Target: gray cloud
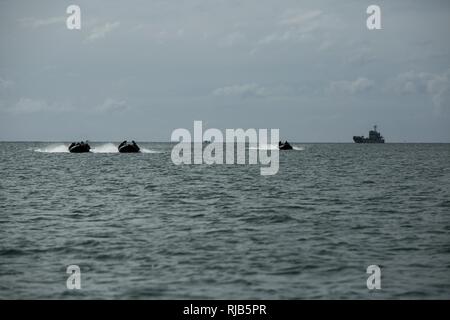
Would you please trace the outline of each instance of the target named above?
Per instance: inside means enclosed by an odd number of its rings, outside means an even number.
[[[118,100],[110,98],[108,98],[101,104],[96,106],[93,111],[101,113],[112,113],[128,111],[129,107],[126,102],[122,100]]]
[[[220,97],[237,97],[242,99],[251,98],[261,98],[268,99],[277,98],[298,97],[301,92],[300,88],[295,88],[288,85],[282,84],[276,84],[265,86],[255,83],[247,83],[243,84],[239,84],[221,87],[216,89],[212,92],[213,96]]]
[[[373,62],[377,60],[376,56],[371,49],[371,48],[366,47],[362,47],[357,49],[349,55],[350,56],[345,57],[345,62],[351,65],[354,65],[363,66]]]
[[[429,95],[434,105],[439,108],[450,109],[450,69],[449,69],[442,73],[436,73],[410,71],[400,74],[388,83],[388,88],[399,94],[425,94]]]
[[[350,81],[343,80],[341,81],[333,81],[330,85],[329,89],[331,92],[340,93],[353,94],[357,94],[366,92],[374,87],[374,81],[368,79],[364,77],[358,77],[357,79]]]
[[[86,42],[92,42],[99,39],[103,38],[109,33],[116,29],[120,26],[120,22],[116,21],[117,22],[111,22],[113,23],[108,22],[102,25],[94,27],[86,39]]]
[[[324,16],[321,10],[302,11],[292,10],[287,10],[277,22],[277,28],[278,30],[267,35],[257,41],[258,45],[268,45],[279,42],[299,42],[311,39],[311,34],[323,27],[320,23]]]
[[[303,26],[308,24],[313,20],[317,19],[318,17],[322,15],[322,11],[320,10],[314,10],[310,11],[304,12],[299,12],[292,15],[290,14],[286,17],[281,19],[279,23],[283,25],[288,25],[293,26],[291,25],[299,26],[297,25]]]
[[[67,18],[64,16],[55,16],[57,17],[42,18],[44,19],[39,18],[31,17],[19,19],[19,20],[22,25],[22,26],[34,29],[46,26],[58,24],[64,25],[65,22]]]
[[[11,80],[4,79],[0,77],[0,89],[4,89],[11,88],[14,84],[15,83]]]
[[[5,110],[10,113],[19,115],[26,114],[30,114],[50,112],[65,112],[73,110],[71,107],[65,104],[52,103],[48,103],[47,101],[39,99],[34,99],[22,97],[11,107]]]
[[[246,39],[245,35],[241,32],[239,31],[235,31],[223,37],[219,42],[219,46],[224,47],[232,47],[238,44],[243,43],[244,43]]]
[[[255,83],[249,83],[247,84],[241,84],[229,86],[218,88],[213,91],[213,95],[218,96],[235,96],[243,98],[254,97],[263,97],[269,94],[266,88]]]

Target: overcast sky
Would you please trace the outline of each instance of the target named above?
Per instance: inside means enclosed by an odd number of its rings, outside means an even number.
[[[203,120],[207,128],[279,128],[281,138],[301,142],[351,142],[353,135],[366,135],[375,122],[388,142],[450,142],[450,1],[400,1],[250,0],[165,0],[121,1],[101,0],[44,1],[0,0],[0,140],[67,141],[86,139],[94,141],[115,141],[126,139],[141,141],[168,141],[175,128],[192,128],[194,120]],[[368,30],[366,26],[366,9],[371,3],[381,6],[382,30]],[[75,3],[81,7],[81,30],[68,30],[66,26],[66,7]]]

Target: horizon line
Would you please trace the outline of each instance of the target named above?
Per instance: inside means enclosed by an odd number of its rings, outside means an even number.
[[[0,140],[0,143],[69,143],[74,141],[68,140]],[[362,144],[450,144],[450,141],[445,142],[443,141],[391,141],[393,142],[377,143],[359,143]],[[292,141],[289,143],[306,144],[359,144],[352,141]],[[135,140],[136,142],[143,143],[181,143],[178,141],[165,141]],[[108,143],[121,142],[125,140],[89,140],[82,140],[87,141],[93,143]],[[199,142],[190,142],[193,143],[201,143]],[[226,143],[225,141],[221,143]]]

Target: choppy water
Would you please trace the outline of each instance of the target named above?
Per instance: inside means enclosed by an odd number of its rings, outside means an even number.
[[[0,143],[0,298],[134,298],[149,299],[172,298],[365,298],[450,298],[450,144],[396,144],[374,145],[339,144],[297,144],[297,150],[280,153],[280,172],[274,176],[260,176],[258,165],[174,166],[170,159],[171,144],[144,143],[145,154],[116,154],[113,144],[91,144],[98,153],[80,154],[65,153],[62,144],[36,143]],[[366,267],[372,264],[381,265],[382,289],[375,292],[366,288]],[[77,291],[66,290],[66,267],[72,264],[80,265],[82,289]]]

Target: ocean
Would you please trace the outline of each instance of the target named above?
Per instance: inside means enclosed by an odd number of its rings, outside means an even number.
[[[117,143],[91,143],[93,153],[67,154],[68,143],[28,142],[1,142],[0,150],[0,299],[7,299],[360,299],[433,299],[450,299],[450,144],[315,144],[295,143],[296,150],[280,152],[280,170],[275,176],[261,176],[259,165],[174,165],[171,160],[172,143],[138,143],[145,151],[140,154],[120,154],[116,152]],[[69,290],[66,286],[68,265],[78,265],[81,272],[81,290]],[[366,283],[370,274],[366,273],[368,265],[378,265],[381,271],[381,289],[369,290]]]

